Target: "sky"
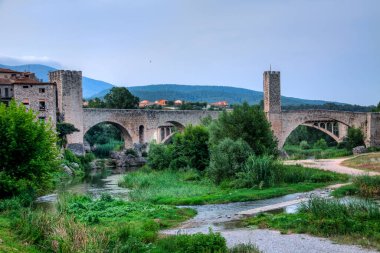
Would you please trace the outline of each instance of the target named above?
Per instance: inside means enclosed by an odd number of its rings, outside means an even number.
[[[246,88],[261,91],[263,71],[271,69],[281,72],[282,95],[308,99],[318,99],[364,105],[377,104],[380,100],[380,0],[64,0],[0,0],[0,22],[1,26],[0,47],[0,63],[12,65],[38,63],[64,69],[81,70],[85,76],[104,81],[120,86],[133,86],[165,83],[203,85],[222,85]]]

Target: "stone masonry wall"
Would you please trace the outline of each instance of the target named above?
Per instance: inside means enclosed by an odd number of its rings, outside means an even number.
[[[35,84],[15,84],[13,88],[14,95],[14,99],[22,103],[24,99],[28,99],[29,103],[29,108],[38,113],[38,117],[43,118],[50,120],[54,128],[56,124],[56,85],[48,83],[37,83]],[[45,110],[40,110],[39,102],[44,100],[45,104]],[[46,92],[40,92],[40,89],[44,89]]]

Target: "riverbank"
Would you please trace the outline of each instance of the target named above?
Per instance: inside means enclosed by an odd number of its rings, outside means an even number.
[[[242,188],[234,187],[233,181],[226,181],[219,185],[214,183],[206,177],[195,171],[175,171],[171,170],[155,171],[147,169],[128,173],[120,183],[120,185],[131,189],[130,198],[136,201],[145,201],[158,204],[181,205],[198,205],[224,203],[249,201],[273,198],[293,193],[310,191],[314,189],[323,187],[336,182],[344,182],[348,180],[347,176],[331,172],[321,171],[317,169],[306,169],[299,166],[284,166],[283,170],[285,182],[272,187],[262,187],[258,186],[250,188]]]

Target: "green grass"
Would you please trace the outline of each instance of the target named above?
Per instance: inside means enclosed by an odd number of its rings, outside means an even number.
[[[368,153],[370,154],[365,154],[357,156],[353,158],[346,160],[342,163],[342,165],[354,168],[370,171],[375,171],[380,172],[380,153]]]
[[[7,215],[5,213],[1,213],[3,214],[0,214],[0,237],[1,241],[0,246],[0,252],[9,253],[36,253],[40,252],[37,248],[32,245],[29,245],[27,242],[20,240],[14,230],[14,229],[11,224],[11,218]]]
[[[279,214],[275,215],[267,214],[262,214],[256,217],[250,218],[246,221],[246,225],[262,228],[271,228],[278,229],[283,233],[304,233],[331,238],[344,243],[356,243],[365,246],[375,247],[380,250],[380,211],[379,207],[375,202],[367,201],[351,201],[347,203],[343,203],[338,200],[332,199],[323,199],[315,198],[304,204],[296,214]]]
[[[289,155],[290,159],[306,159],[310,157],[314,157],[316,159],[324,159],[342,157],[348,156],[352,155],[352,152],[346,149],[339,149],[336,147],[330,147],[326,149],[314,148],[307,149],[303,149],[298,146],[292,145],[287,145],[283,148],[287,153]]]
[[[330,172],[296,166],[284,166],[284,171],[283,175],[290,183],[286,183],[273,187],[260,189],[258,188],[243,188],[237,189],[230,187],[231,183],[227,182],[220,185],[216,185],[205,177],[201,177],[192,171],[177,171],[167,170],[161,171],[141,170],[129,173],[124,177],[124,181],[120,183],[121,186],[133,189],[129,196],[134,200],[154,203],[159,204],[182,205],[195,205],[249,201],[271,198],[293,193],[309,191],[317,188],[325,186],[333,182],[342,181],[346,181],[349,177]]]
[[[367,198],[380,198],[380,176],[376,176],[362,175],[363,176],[358,176],[354,178],[353,179],[353,183],[349,185],[344,186],[337,189],[331,194],[336,197],[352,196],[354,195]]]

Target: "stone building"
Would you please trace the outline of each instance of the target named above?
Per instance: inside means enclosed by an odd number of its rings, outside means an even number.
[[[38,118],[45,121],[51,120],[54,127],[56,125],[57,109],[57,91],[55,83],[42,82],[36,78],[35,73],[25,72],[19,72],[7,69],[0,69],[0,102],[7,104],[12,99],[24,104],[28,108],[38,113]]]

